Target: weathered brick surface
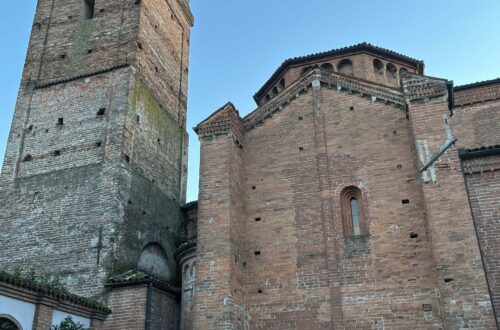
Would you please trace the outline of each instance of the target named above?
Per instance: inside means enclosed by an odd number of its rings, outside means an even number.
[[[464,165],[466,173],[466,178],[472,210],[480,245],[482,249],[486,271],[493,302],[495,309],[497,318],[500,322],[500,269],[498,259],[498,252],[500,249],[500,242],[498,224],[500,221],[500,157],[496,156],[478,158],[464,161]]]
[[[83,20],[83,1],[39,0],[0,182],[0,244],[5,247],[0,258],[2,268],[11,271],[18,267],[27,272],[31,267],[39,274],[60,278],[70,290],[85,296],[101,295],[107,276],[112,272],[136,267],[142,249],[152,241],[161,245],[166,252],[173,281],[177,267],[173,257],[181,223],[180,206],[185,200],[187,150],[188,142],[185,124],[189,43],[189,32],[192,22],[187,1],[126,1],[122,0],[96,1],[93,19]]]
[[[409,78],[404,97],[410,102],[409,117],[398,98],[404,96],[359,84],[336,80],[319,72],[311,74],[317,81],[300,78],[308,83],[292,85],[275,99],[244,118],[244,134],[230,114],[237,112],[229,104],[196,127],[202,142],[196,280],[193,285],[195,292],[192,313],[198,329],[216,329],[258,328],[267,329],[328,329],[337,328],[360,329],[406,328],[418,329],[495,328],[495,322],[458,156],[455,147],[446,152],[432,168],[434,182],[419,172],[419,145],[424,141],[434,153],[447,138],[442,116],[448,113],[446,81],[429,78]],[[368,231],[362,236],[345,238],[342,220],[341,191],[350,186],[358,187],[363,197],[363,220]],[[245,306],[244,323],[238,323],[232,318],[242,306],[231,302],[241,291]],[[242,199],[243,216],[237,211]],[[497,133],[488,131],[494,140]],[[243,291],[236,286],[242,282]]]
[[[104,324],[104,329],[109,330],[138,329],[145,329],[148,285],[143,285],[141,286],[131,286],[119,288],[113,288],[108,297],[107,305],[113,312],[109,315]]]
[[[153,288],[151,294],[152,294],[151,301],[151,322],[150,329],[167,330],[175,330],[179,329],[180,315],[180,307],[178,302],[175,296],[169,294],[159,290]]]
[[[445,325],[449,327],[462,327],[495,329],[496,325],[494,320],[485,275],[466,192],[464,185],[464,180],[456,148],[452,147],[445,153],[435,165],[436,179],[427,181],[422,184],[422,189],[428,221],[428,228],[431,239],[432,254],[436,264],[438,277],[435,285],[440,293],[442,306],[445,318]],[[428,101],[412,103],[409,110],[412,133],[417,143],[420,141],[428,144],[431,152],[436,152],[446,139],[447,135],[443,125],[443,116],[449,113],[447,98],[438,97]]]

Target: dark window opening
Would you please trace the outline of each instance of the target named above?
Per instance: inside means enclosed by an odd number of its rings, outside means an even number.
[[[360,236],[366,234],[367,230],[365,206],[362,198],[362,194],[358,187],[351,186],[344,189],[341,195],[341,204],[342,214],[344,229],[344,236]]]
[[[56,150],[53,152],[53,156],[60,156],[61,155],[61,151],[60,150]]]
[[[97,111],[96,115],[99,116],[104,116],[106,111],[106,108],[101,108]]]
[[[411,232],[410,234],[410,238],[414,239],[418,238],[418,234],[414,232]]]
[[[257,255],[261,255],[261,251],[255,251],[254,254]]]
[[[259,288],[258,293],[263,293],[263,291],[264,290],[260,289]]]
[[[95,144],[97,148],[100,148],[102,146],[102,142],[98,141],[100,142],[96,142],[96,144]]]
[[[352,106],[351,105],[349,109],[351,110],[354,110],[354,107]]]
[[[84,9],[83,18],[87,20],[92,19],[94,18],[95,2],[95,0],[84,0]]]
[[[406,205],[410,203],[410,200],[408,199],[403,199],[402,202],[402,204]]]
[[[64,119],[62,118],[58,118],[57,124],[58,126],[62,126],[64,123]]]
[[[20,329],[16,323],[9,319],[5,317],[1,317],[0,320],[0,329],[5,330],[16,330]]]
[[[303,119],[302,115],[301,117],[300,115],[298,118],[299,121],[302,121]]]
[[[27,162],[32,161],[33,158],[32,157],[29,153],[28,155],[26,155],[23,159],[23,161]]]
[[[454,279],[452,278],[445,278],[444,281],[446,283],[452,282]]]
[[[261,219],[262,218],[258,217],[256,218],[255,219],[256,223],[257,222],[261,221]]]

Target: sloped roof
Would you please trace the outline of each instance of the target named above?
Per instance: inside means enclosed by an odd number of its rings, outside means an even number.
[[[455,91],[459,91],[471,88],[486,86],[500,83],[500,78],[498,78],[494,79],[476,82],[458,86],[455,86],[454,89]]]
[[[317,53],[298,57],[290,58],[284,61],[280,66],[253,97],[256,101],[264,91],[268,89],[271,82],[281,75],[285,70],[289,66],[303,63],[329,56],[336,56],[348,53],[354,52],[367,51],[395,58],[407,63],[417,66],[423,66],[424,62],[391,50],[376,46],[366,42],[365,42],[350,46]]]
[[[11,274],[4,271],[0,271],[0,282],[16,286],[20,288],[31,290],[55,299],[63,300],[107,314],[111,314],[111,310],[106,306],[98,301],[71,293],[64,288],[46,283],[43,283],[38,280]]]

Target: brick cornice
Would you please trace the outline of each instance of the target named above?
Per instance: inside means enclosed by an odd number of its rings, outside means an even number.
[[[339,91],[354,92],[361,96],[371,96],[373,101],[379,99],[385,102],[401,107],[406,105],[403,93],[399,90],[380,85],[351,76],[337,73],[326,72],[318,69],[312,71],[291,85],[274,98],[267,103],[261,106],[248,115],[243,118],[245,130],[249,130],[263,122],[267,118],[277,111],[281,111],[289,102],[296,98],[304,91],[310,87],[313,81],[318,80]]]

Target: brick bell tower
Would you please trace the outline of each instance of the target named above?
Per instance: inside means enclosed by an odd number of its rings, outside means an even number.
[[[39,0],[36,11],[26,60],[0,181],[0,269],[12,272],[16,269],[49,277],[58,277],[72,292],[86,296],[102,295],[104,282],[109,275],[132,269],[145,270],[169,282],[175,278],[177,271],[173,255],[180,230],[181,204],[185,202],[188,135],[186,129],[189,40],[193,20],[188,0]]]

